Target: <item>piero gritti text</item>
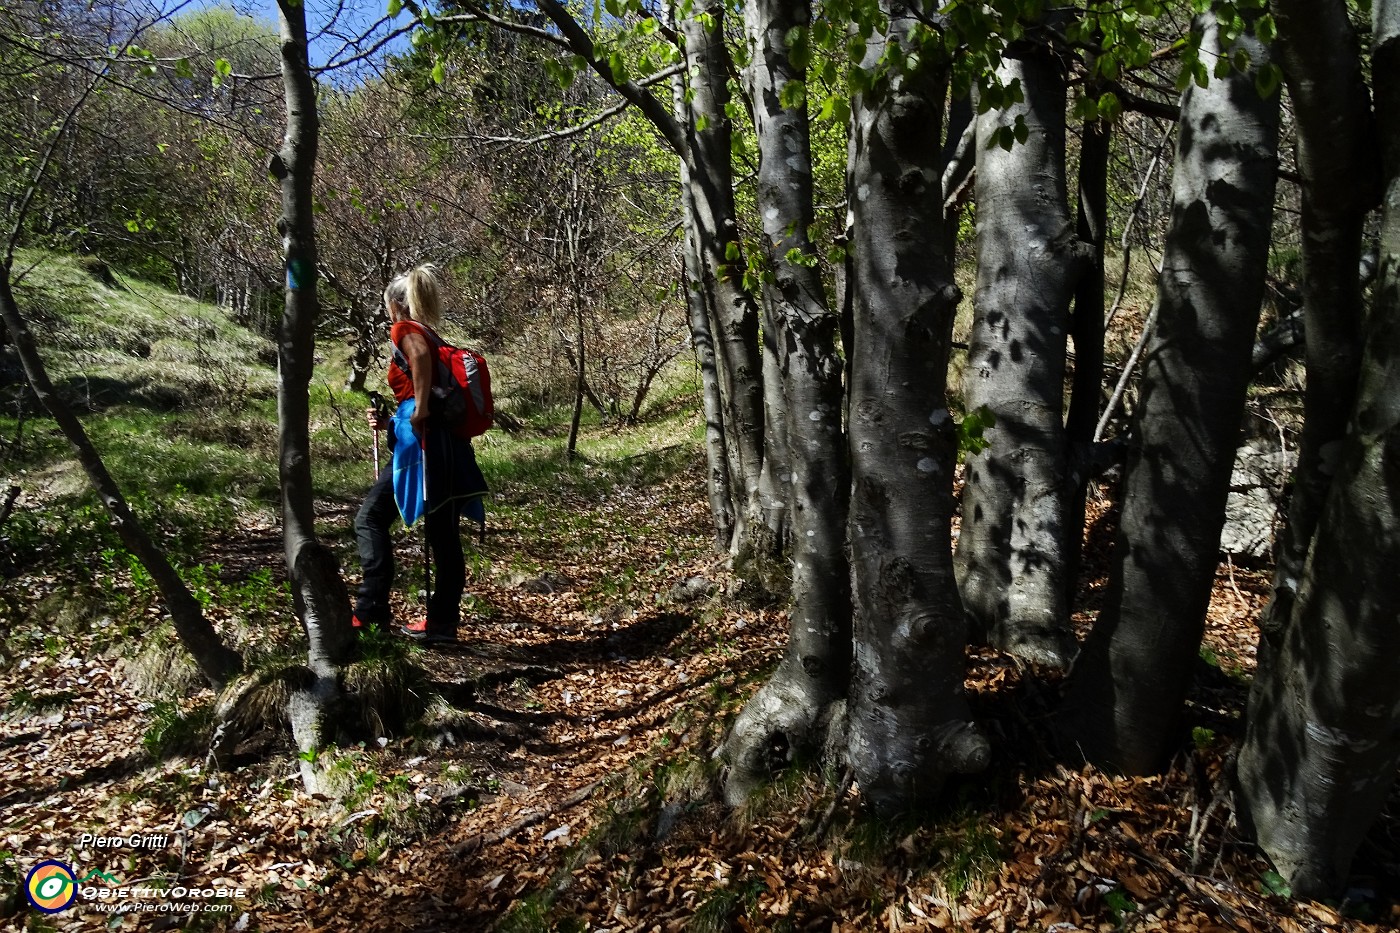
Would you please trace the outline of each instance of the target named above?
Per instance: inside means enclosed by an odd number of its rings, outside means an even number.
[[[168,833],[137,833],[124,836],[111,836],[82,833],[77,844],[80,849],[92,848],[101,849],[118,849],[122,848],[156,850],[164,849],[170,846],[174,834]]]

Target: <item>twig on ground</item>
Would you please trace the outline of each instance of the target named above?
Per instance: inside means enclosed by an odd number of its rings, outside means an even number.
[[[1248,613],[1251,607],[1248,601],[1246,600],[1236,582],[1233,563],[1231,555],[1226,554],[1226,563],[1228,575],[1228,581],[1233,592],[1241,607]]]
[[[471,837],[456,845],[451,850],[452,855],[459,857],[472,854],[487,846],[499,843],[521,831],[544,821],[557,812],[573,807],[587,799],[599,785],[601,781],[595,781],[581,788],[568,796],[545,808],[521,819],[499,831],[481,834]]]
[[[1253,926],[1244,923],[1233,907],[1217,898],[1193,876],[1183,871],[1144,847],[1114,826],[1108,830],[1108,834],[1121,846],[1140,861],[1147,865],[1168,876],[1189,895],[1197,895],[1211,903],[1221,918],[1231,925],[1238,929],[1253,931]]]
[[[829,829],[838,806],[850,790],[854,779],[854,769],[847,765],[836,793],[813,831],[813,844],[819,844]]]

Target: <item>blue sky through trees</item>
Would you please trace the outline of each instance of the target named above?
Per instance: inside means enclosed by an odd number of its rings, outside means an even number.
[[[394,31],[407,28],[413,17],[405,10],[391,20],[387,13],[387,0],[305,0],[312,65],[319,68],[345,69],[353,73],[365,67],[359,56],[376,49],[372,58],[380,58],[385,51],[401,53],[409,48],[407,35],[393,36]],[[223,7],[266,24],[275,31],[277,20],[277,3],[272,0],[157,0],[161,10],[177,16],[212,7]],[[338,84],[350,75],[337,75],[334,79]]]

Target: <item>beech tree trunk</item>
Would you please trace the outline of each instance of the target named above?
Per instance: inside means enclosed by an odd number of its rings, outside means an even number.
[[[1357,40],[1342,0],[1273,0],[1271,8],[1279,28],[1279,54],[1293,106],[1298,138],[1297,165],[1302,176],[1302,290],[1307,379],[1304,397],[1304,422],[1286,524],[1276,542],[1274,594],[1260,624],[1270,640],[1287,624],[1307,554],[1335,469],[1335,453],[1343,439],[1355,403],[1361,356],[1362,285],[1359,274],[1364,216],[1375,203],[1379,165],[1369,154],[1372,146],[1370,110]]]
[[[1275,597],[1265,619],[1236,776],[1243,814],[1260,844],[1299,897],[1341,895],[1356,849],[1384,803],[1400,762],[1400,681],[1394,674],[1400,639],[1395,613],[1400,587],[1395,570],[1400,561],[1400,201],[1400,2],[1381,0],[1373,6],[1375,44],[1372,62],[1385,181],[1380,276],[1365,327],[1364,356],[1350,357],[1360,304],[1356,272],[1367,163],[1364,152],[1366,114],[1358,45],[1342,2],[1274,2],[1298,125],[1304,188],[1304,241],[1308,358],[1307,419],[1288,533],[1280,552]],[[1354,413],[1343,422],[1314,425],[1314,418],[1334,419],[1346,398],[1355,398]],[[1352,372],[1339,368],[1351,358]]]
[[[735,534],[735,511],[731,483],[717,358],[710,326],[709,301],[704,288],[704,275],[692,221],[693,213],[687,196],[683,195],[684,254],[685,270],[684,283],[692,345],[702,382],[702,408],[706,424],[707,491],[715,533],[714,548],[720,552],[727,552]],[[682,165],[682,189],[688,188],[686,168]]]
[[[1268,49],[1247,32],[1236,42],[1251,58],[1248,71],[1211,79],[1207,87],[1190,86],[1184,96],[1173,189],[1173,209],[1158,286],[1158,321],[1147,350],[1122,494],[1122,518],[1105,606],[1073,669],[1064,709],[1067,742],[1097,764],[1128,773],[1151,773],[1164,765],[1178,742],[1181,712],[1201,638],[1215,571],[1226,497],[1237,444],[1264,281],[1276,180],[1279,95],[1263,100],[1255,88],[1256,71],[1270,61]],[[1202,57],[1208,69],[1235,48],[1222,48],[1214,12],[1201,15]]]
[[[312,185],[318,142],[316,92],[308,61],[305,10],[300,0],[278,0],[282,67],[287,119],[284,141],[270,168],[281,184],[282,214],[278,228],[282,236],[287,280],[284,311],[278,330],[278,407],[284,553],[291,580],[295,607],[308,639],[308,666],[315,676],[311,686],[293,695],[289,708],[294,736],[303,753],[319,749],[332,703],[341,695],[337,681],[340,666],[348,660],[353,647],[349,599],[336,556],[316,539],[309,431],[309,387],[314,365],[314,324],[318,313],[316,248],[312,200]],[[314,762],[302,761],[302,774],[310,791],[319,788]]]
[[[761,363],[764,388],[763,399],[763,458],[758,487],[761,522],[751,527],[748,543],[735,553],[735,567],[744,575],[760,584],[774,596],[789,597],[791,584],[785,567],[791,556],[789,548],[792,535],[792,460],[788,432],[788,393],[785,376],[784,347],[778,338],[782,327],[779,310],[770,294],[764,294],[762,304]]]
[[[683,239],[683,287],[686,300],[692,345],[702,382],[702,408],[706,423],[707,491],[715,533],[714,548],[721,553],[728,551],[736,535],[736,508],[724,412],[725,404],[721,382],[720,365],[713,334],[714,297],[701,244],[702,232],[688,159],[681,158],[679,164]],[[687,81],[678,74],[672,81],[675,108],[678,118],[690,132]]]
[[[850,606],[844,536],[848,490],[842,419],[842,365],[835,346],[840,322],[827,306],[808,233],[813,217],[810,135],[805,104],[783,107],[781,92],[792,81],[804,81],[805,71],[790,58],[786,36],[810,22],[808,0],[748,0],[745,6],[745,38],[751,58],[745,76],[753,102],[760,161],[756,197],[773,280],[767,291],[777,319],[772,334],[780,346],[787,406],[786,426],[791,479],[792,573],[789,644],[781,666],[740,714],[724,748],[730,767],[724,794],[732,804],[743,800],[772,770],[814,748],[818,724],[834,703],[845,698],[850,662]]]
[[[55,420],[107,511],[125,547],[139,560],[161,593],[179,640],[190,653],[203,676],[217,692],[242,670],[243,660],[236,651],[226,646],[173,566],[134,513],[76,415],[57,394],[11,288],[11,260],[7,257],[0,266],[0,316],[36,397]]]
[[[696,233],[700,276],[712,321],[722,399],[735,527],[730,549],[732,554],[768,553],[762,528],[764,517],[759,489],[764,453],[764,383],[759,341],[759,309],[754,296],[743,289],[745,262],[739,238],[731,165],[732,123],[726,111],[729,100],[727,80],[731,65],[724,39],[724,5],[713,4],[680,18],[677,26],[684,39],[689,93],[678,104],[688,149],[681,155],[685,201]]]
[[[989,409],[997,420],[986,436],[991,446],[967,460],[957,561],[963,603],[975,631],[989,643],[1024,658],[1060,668],[1067,665],[1076,647],[1069,625],[1066,548],[1072,543],[1065,521],[1070,489],[1063,417],[1063,391],[1070,301],[1089,252],[1078,240],[1068,212],[1064,161],[1066,84],[1060,62],[1045,45],[1021,43],[1008,50],[998,73],[1004,85],[1019,80],[1025,102],[980,116],[977,130],[978,280],[965,388],[968,410]],[[1025,140],[1006,149],[994,142],[996,132],[1019,122],[1026,128]]]
[[[967,625],[960,605],[950,545],[957,439],[945,392],[953,320],[959,298],[944,235],[939,143],[946,86],[944,63],[926,60],[853,99],[849,200],[853,214],[851,281],[854,326],[850,391],[850,446],[852,486],[848,532],[856,613],[847,751],[863,796],[879,812],[903,811],[936,795],[947,773],[978,771],[988,763],[990,747],[970,719],[964,690]],[[896,1],[881,5],[889,17],[888,35],[871,34],[863,66],[873,68],[892,43],[911,53],[918,50],[919,7]]]

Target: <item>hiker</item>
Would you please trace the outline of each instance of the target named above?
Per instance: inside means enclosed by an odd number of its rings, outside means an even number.
[[[385,291],[385,305],[391,322],[390,339],[393,351],[386,379],[399,407],[391,418],[370,407],[365,414],[372,431],[388,430],[393,458],[379,473],[353,523],[363,574],[353,618],[355,627],[387,629],[391,626],[389,599],[394,573],[390,528],[400,514],[410,526],[421,512],[436,585],[429,595],[426,616],[398,628],[399,633],[427,643],[454,643],[466,577],[458,517],[464,514],[484,523],[484,497],[488,489],[477,463],[471,442],[441,424],[432,409],[434,380],[449,378],[439,370],[437,348],[444,344],[433,329],[442,321],[441,286],[435,266],[424,264],[394,278]]]

